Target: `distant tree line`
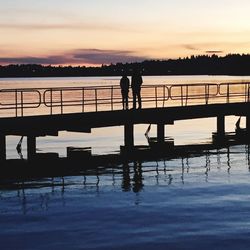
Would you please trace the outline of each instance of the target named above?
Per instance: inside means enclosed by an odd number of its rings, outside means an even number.
[[[138,68],[143,71],[143,75],[250,75],[250,54],[230,54],[222,57],[215,55],[207,56],[209,55],[193,56],[184,58],[164,60],[150,60],[134,63],[119,63],[107,65],[103,65],[99,67],[74,66],[47,66],[35,64],[21,64],[0,66],[0,77],[56,77],[91,76],[121,76],[124,72],[128,75],[130,75],[134,67]]]

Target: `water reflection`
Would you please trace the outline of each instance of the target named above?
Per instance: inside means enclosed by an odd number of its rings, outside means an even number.
[[[143,178],[142,163],[140,162],[134,162],[134,168],[133,185],[133,190],[134,192],[138,192],[141,191],[144,185],[143,182]]]
[[[26,198],[25,191],[24,187],[21,185],[21,190],[18,190],[17,196],[21,205],[21,210],[23,214],[26,214],[27,212],[27,208],[26,204],[27,204]]]
[[[217,164],[218,164],[217,168],[220,169],[221,161],[220,153],[218,152],[220,152],[218,148],[216,152],[217,154]]]
[[[66,202],[70,195],[65,196],[66,193],[75,192],[81,193],[82,197],[94,195],[102,195],[104,191],[116,190],[114,191],[132,192],[135,196],[135,204],[140,204],[140,198],[139,193],[143,190],[155,186],[162,187],[173,186],[184,186],[188,183],[204,182],[206,183],[225,182],[227,175],[229,184],[230,182],[232,168],[235,171],[245,171],[246,177],[250,170],[250,147],[241,145],[221,149],[207,150],[197,155],[192,155],[175,159],[161,159],[156,162],[145,161],[126,162],[123,164],[105,168],[90,169],[83,172],[78,176],[58,177],[12,183],[1,183],[0,190],[0,200],[3,205],[6,201],[14,199],[18,203],[21,213],[26,214],[38,210],[46,211],[50,209],[50,206],[55,200],[60,201],[61,206],[66,206]],[[234,183],[242,181],[234,175]],[[13,197],[13,192],[17,192],[17,196]]]
[[[248,163],[248,167],[250,172],[250,145],[245,145],[245,149],[247,153],[246,154],[246,159]]]
[[[53,200],[52,196],[56,195],[56,199],[61,198],[62,203],[61,201],[62,206],[65,206],[66,202],[65,201],[64,193],[65,189],[64,177],[62,177],[55,182],[54,177],[49,180],[44,180],[45,183],[43,183],[43,180],[33,182],[25,183],[27,182],[22,182],[14,184],[13,191],[13,193],[16,188],[17,190],[16,198],[20,205],[20,210],[24,215],[30,212],[32,212],[36,210],[40,210],[45,211],[49,210],[49,203]],[[40,189],[40,190],[36,195],[38,196],[31,195],[32,192],[33,194],[33,189],[38,190],[36,189]],[[59,187],[59,193],[61,194],[58,198],[58,190],[55,190],[56,187]],[[4,197],[5,193],[3,190],[2,193],[3,197],[0,197],[0,199]],[[36,209],[34,206],[34,201],[36,207],[36,201],[38,206]],[[46,193],[42,189],[42,188],[46,188]],[[12,199],[14,197],[12,196],[8,198]],[[50,187],[50,191],[47,190]]]
[[[131,191],[131,183],[130,172],[130,168],[128,164],[129,163],[124,163],[122,167],[123,171],[122,172],[122,186],[121,184],[122,190],[126,192]]]
[[[181,168],[181,179],[183,185],[184,183],[184,174],[185,168],[183,159],[182,157]]]
[[[208,178],[210,170],[210,158],[209,151],[206,151],[205,156],[205,162],[206,160],[205,169],[205,181],[208,182]]]
[[[228,169],[227,170],[230,175],[231,164],[230,161],[230,150],[228,147],[227,152],[227,161]]]

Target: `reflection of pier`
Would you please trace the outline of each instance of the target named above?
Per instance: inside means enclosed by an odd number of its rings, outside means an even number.
[[[217,118],[217,125],[216,140],[218,144],[224,144],[226,139],[225,134],[225,117],[231,115],[241,116],[246,117],[246,129],[244,139],[248,137],[250,129],[250,113],[249,109],[250,91],[250,83],[227,83],[222,84],[161,85],[157,85],[143,86],[142,91],[143,109],[139,110],[121,110],[121,102],[120,91],[117,86],[98,87],[72,88],[26,89],[0,90],[0,111],[4,113],[0,119],[0,159],[5,161],[6,155],[6,136],[11,135],[27,136],[27,153],[29,161],[37,158],[36,149],[36,137],[51,135],[57,136],[59,131],[70,131],[87,133],[91,133],[91,129],[95,128],[115,126],[124,126],[124,152],[134,152],[134,125],[139,124],[157,124],[157,130],[156,145],[165,146],[165,125],[172,125],[175,121],[182,120],[213,117]]]
[[[184,185],[188,182],[196,180],[199,178],[199,182],[214,182],[217,175],[221,173],[230,180],[230,173],[233,169],[238,170],[238,166],[230,165],[236,155],[241,155],[239,159],[242,161],[242,165],[246,168],[246,174],[250,169],[250,149],[249,145],[240,145],[226,148],[205,150],[201,152],[192,153],[172,158],[167,158],[149,161],[139,161],[125,162],[122,164],[112,164],[108,167],[96,166],[97,167],[83,168],[80,172],[78,169],[78,176],[73,178],[58,177],[54,178],[48,177],[35,180],[31,178],[29,181],[22,180],[6,181],[0,182],[0,196],[4,196],[6,192],[1,192],[3,190],[17,190],[17,198],[20,204],[22,214],[27,214],[35,209],[40,210],[49,210],[54,199],[59,200],[62,206],[67,205],[67,192],[75,185],[78,189],[88,193],[96,193],[102,195],[100,191],[102,187],[107,187],[119,189],[125,192],[133,192],[139,194],[145,188],[152,186],[162,186],[166,187],[172,185]],[[199,157],[198,166],[195,157]],[[35,188],[40,191],[34,192]],[[30,196],[30,190],[33,195]]]
[[[217,156],[217,163],[220,167],[221,160],[221,156],[225,155],[227,159],[228,171],[230,171],[230,154],[235,153],[229,149],[235,147],[245,148],[243,152],[246,154],[247,165],[250,166],[250,148],[248,144],[243,144],[236,142],[228,142],[230,143],[221,145],[216,143],[197,145],[174,146],[171,150],[165,150],[158,151],[153,150],[149,147],[137,150],[135,154],[125,154],[97,155],[89,155],[86,157],[80,157],[62,158],[44,158],[34,159],[33,161],[17,160],[8,160],[2,163],[2,171],[0,177],[0,181],[13,180],[24,180],[32,178],[55,177],[72,176],[78,176],[96,174],[97,180],[104,173],[109,174],[122,173],[124,180],[123,184],[124,190],[139,189],[143,188],[142,177],[142,173],[146,171],[147,168],[145,167],[144,162],[155,162],[155,171],[159,172],[158,162],[163,162],[163,170],[165,173],[169,162],[182,159],[179,164],[183,169],[186,164],[188,172],[189,168],[189,159],[197,157],[201,157],[205,156],[204,163],[207,174],[210,169],[210,156]],[[131,180],[136,182],[134,186],[131,186]],[[134,177],[131,177],[131,173],[133,173]],[[85,179],[83,183],[87,183]]]

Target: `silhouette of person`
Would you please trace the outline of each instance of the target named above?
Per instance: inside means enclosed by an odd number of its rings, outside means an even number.
[[[120,80],[120,86],[121,90],[122,98],[123,109],[128,109],[128,101],[129,85],[129,80],[126,74],[124,74]]]
[[[138,109],[141,109],[142,106],[141,101],[141,86],[143,82],[142,77],[140,73],[137,69],[134,69],[131,80],[131,85],[133,97],[133,109],[136,109],[136,99],[138,99]]]

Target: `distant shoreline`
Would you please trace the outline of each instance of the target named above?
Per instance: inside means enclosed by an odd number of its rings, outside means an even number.
[[[11,76],[0,76],[0,79],[13,78],[76,78],[87,77],[91,78],[100,77],[121,77],[122,75],[123,74],[119,74],[117,75],[76,75],[58,75],[50,76],[52,75],[34,76]],[[150,74],[152,75],[146,74],[142,74],[143,76],[147,76],[151,77],[156,76],[170,76],[168,77],[175,76],[220,76],[241,77],[239,76],[245,77],[249,76],[250,78],[250,71],[249,74],[160,74]],[[128,74],[127,76],[129,77],[132,76]]]
[[[4,79],[19,78],[39,78],[72,78],[89,77],[94,77],[121,77],[121,75],[95,75],[90,76],[5,76],[0,76],[0,79]],[[243,77],[249,76],[250,78],[250,72],[249,74],[243,75],[235,75],[237,74],[232,75],[228,74],[183,74],[161,75],[142,75],[145,76],[181,76],[229,76],[234,77],[232,76],[238,77],[242,76]],[[130,76],[129,74],[128,76]]]
[[[36,64],[21,64],[0,66],[0,78],[40,77],[103,77],[107,76],[112,77],[112,76],[131,75],[135,68],[139,69],[144,76],[170,76],[193,75],[218,75],[241,76],[250,76],[250,54],[245,55],[233,54],[222,57],[218,57],[217,55],[207,56],[206,55],[200,56],[191,56],[190,58],[162,60],[153,60],[134,63],[119,63],[107,65],[103,65],[98,67],[74,66],[54,66],[48,65],[48,66]]]

